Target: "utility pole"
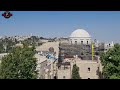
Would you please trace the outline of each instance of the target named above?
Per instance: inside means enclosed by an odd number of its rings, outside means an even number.
[[[92,43],[92,60],[94,60],[94,43]]]

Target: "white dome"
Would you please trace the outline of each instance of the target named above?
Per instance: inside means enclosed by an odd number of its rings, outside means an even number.
[[[85,37],[89,38],[88,37],[90,38],[91,37],[87,31],[83,29],[78,29],[74,31],[73,31],[71,35],[70,36],[70,37],[74,37],[85,38],[83,37],[87,38]]]

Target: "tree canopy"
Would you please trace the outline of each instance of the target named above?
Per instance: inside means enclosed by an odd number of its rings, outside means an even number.
[[[5,37],[7,38],[1,39],[0,40],[0,53],[7,53],[11,51],[13,46],[19,42],[15,39],[16,40],[12,40],[12,39]]]
[[[19,47],[14,47],[10,53],[2,58],[0,68],[0,78],[3,79],[33,79],[37,78],[36,65],[37,67],[36,58],[34,58],[35,50],[35,48],[33,47],[24,46],[23,48]]]
[[[120,79],[120,45],[119,44],[115,44],[113,48],[109,49],[106,53],[101,53],[100,58],[103,68],[103,74],[104,78],[109,79]]]
[[[79,66],[78,68],[76,64],[73,65],[72,74],[72,79],[80,79],[79,70]]]
[[[36,36],[31,36],[31,37],[26,39],[22,41],[22,44],[26,44],[25,43],[28,45],[35,46],[39,46],[43,44],[40,40],[41,39]]]

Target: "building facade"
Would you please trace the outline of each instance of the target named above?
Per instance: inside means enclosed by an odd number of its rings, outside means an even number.
[[[73,31],[70,36],[69,39],[69,43],[79,45],[80,44],[84,44],[88,45],[91,44],[91,37],[87,31],[83,29],[78,29],[74,31]]]

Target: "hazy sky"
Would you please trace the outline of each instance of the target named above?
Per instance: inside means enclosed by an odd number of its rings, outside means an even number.
[[[31,32],[33,35],[37,35],[45,37],[68,37],[71,33],[71,32],[75,30],[75,29],[82,28],[89,32],[89,33],[92,37],[92,39],[96,39],[100,41],[111,41],[120,42],[120,11],[12,11],[10,12],[14,15],[9,19],[5,19],[4,17],[0,16],[0,36],[9,35],[30,35]],[[1,15],[4,12],[0,12]]]

